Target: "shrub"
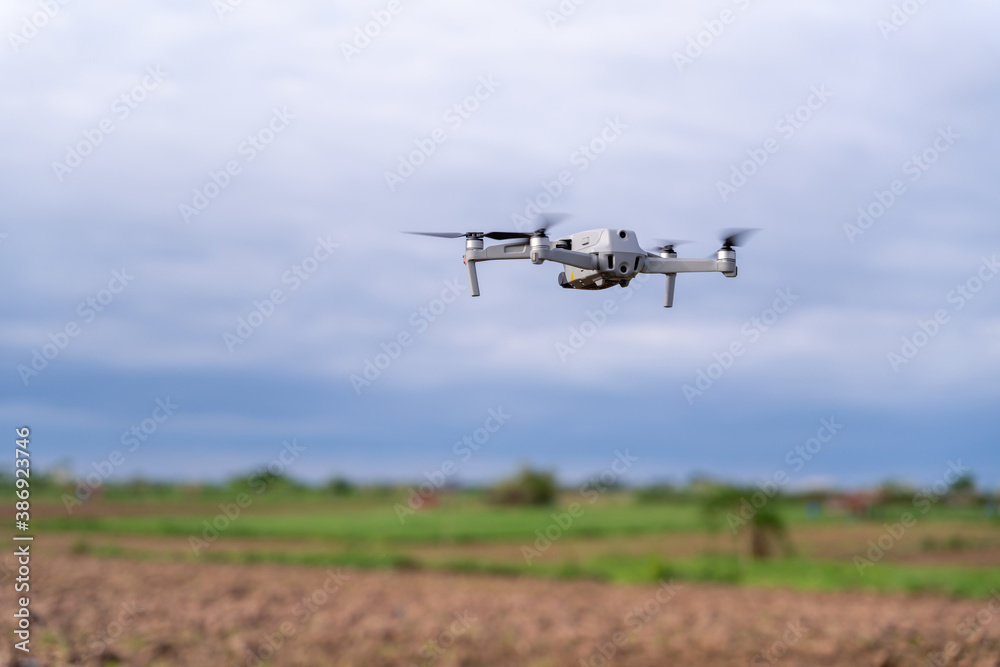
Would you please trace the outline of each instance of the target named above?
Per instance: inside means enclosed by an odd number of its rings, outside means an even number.
[[[334,496],[347,496],[352,495],[355,491],[355,485],[347,479],[342,477],[335,477],[327,482],[325,489]]]
[[[530,505],[534,506],[551,505],[555,500],[557,493],[557,486],[554,473],[546,471],[537,471],[525,466],[517,475],[500,482],[490,490],[486,497],[487,502],[492,504],[511,505]]]

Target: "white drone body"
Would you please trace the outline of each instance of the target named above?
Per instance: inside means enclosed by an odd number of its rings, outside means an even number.
[[[482,261],[528,259],[535,265],[549,261],[563,264],[564,270],[558,277],[559,284],[566,289],[599,290],[617,286],[626,287],[638,273],[663,274],[667,277],[664,307],[672,307],[677,273],[718,272],[727,277],[737,277],[737,268],[734,248],[753,230],[737,230],[726,232],[721,246],[713,259],[679,259],[673,247],[681,241],[663,241],[655,254],[640,247],[635,231],[622,229],[599,229],[581,232],[558,238],[553,245],[547,237],[547,225],[532,233],[514,232],[490,232],[444,233],[410,232],[417,234],[449,238],[466,237],[466,252],[463,258],[467,266],[472,297],[480,296],[476,264]],[[520,239],[512,243],[485,246],[485,238],[500,240]]]

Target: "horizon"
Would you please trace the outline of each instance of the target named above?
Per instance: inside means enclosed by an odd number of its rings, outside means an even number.
[[[975,470],[983,487],[1000,487],[996,407],[1000,402],[1000,240],[996,231],[996,57],[1000,52],[990,28],[1000,9],[967,0],[894,19],[892,2],[865,5],[732,2],[579,6],[571,15],[521,0],[475,13],[444,0],[404,6],[365,40],[373,9],[300,0],[279,7],[245,3],[218,13],[205,3],[154,4],[108,14],[96,6],[61,6],[44,26],[28,29],[35,6],[26,0],[0,8],[9,48],[0,49],[1,117],[12,131],[0,159],[0,277],[13,288],[0,293],[1,415],[10,426],[31,426],[39,469],[66,461],[82,471],[122,450],[115,475],[220,479],[277,456],[292,437],[308,448],[288,471],[307,480],[342,472],[356,478],[409,479],[438,468],[499,409],[510,416],[454,474],[469,479],[493,479],[527,461],[574,480],[607,466],[624,446],[639,458],[628,478],[686,477],[697,471],[752,481],[788,471],[793,482],[861,487],[892,477],[930,485],[957,459]],[[714,253],[722,228],[760,228],[738,254],[739,276],[681,275],[672,309],[663,309],[663,277],[597,292],[560,289],[551,263],[501,262],[480,265],[480,298],[470,298],[460,242],[403,235],[411,231],[515,231],[543,213],[569,213],[558,234],[593,228],[633,229],[647,248],[655,237],[690,239],[680,256]],[[803,468],[794,471],[785,457],[817,436],[825,418],[844,426]]]

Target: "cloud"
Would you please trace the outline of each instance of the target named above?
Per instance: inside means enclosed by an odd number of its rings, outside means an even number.
[[[547,14],[558,6],[517,1],[478,9],[443,1],[406,4],[349,62],[344,51],[382,8],[300,1],[278,6],[247,2],[220,18],[208,3],[68,5],[21,48],[2,53],[0,118],[9,129],[0,161],[2,279],[0,345],[8,367],[7,402],[53,407],[58,392],[44,376],[27,400],[16,370],[124,265],[137,279],[52,362],[52,369],[98,369],[126,380],[164,373],[215,374],[265,391],[270,377],[295,378],[380,407],[388,392],[434,391],[444,399],[485,386],[569,388],[584,395],[626,390],[651,411],[664,400],[689,410],[681,389],[737,341],[748,350],[715,385],[709,406],[738,391],[761,403],[927,408],[995,401],[997,282],[988,284],[959,312],[947,299],[996,249],[995,137],[988,130],[996,114],[994,5],[972,1],[925,6],[885,39],[877,22],[890,18],[893,4],[791,3],[587,3],[553,27]],[[765,228],[740,255],[740,277],[681,276],[674,310],[662,310],[662,279],[653,278],[626,302],[620,290],[571,294],[556,286],[557,267],[510,262],[481,267],[481,298],[460,295],[432,322],[423,315],[451,281],[465,282],[461,243],[402,236],[400,230],[514,229],[513,221],[563,169],[574,177],[548,208],[575,214],[564,231],[605,226],[697,241],[683,250],[697,256],[715,250],[718,229],[739,225]],[[953,319],[911,362],[894,372],[886,357],[942,307]],[[371,398],[353,396],[350,380],[402,333],[413,342],[381,375]],[[802,295],[793,309],[751,345],[743,326],[766,311],[780,288]],[[907,190],[853,244],[844,231],[898,179]],[[282,277],[328,236],[340,247],[295,291]],[[232,352],[224,339],[278,288],[286,299]],[[605,324],[563,363],[557,351],[610,298],[618,305]],[[394,192],[385,177],[439,128],[447,135]],[[612,118],[628,125],[620,139],[583,167],[573,158]],[[60,183],[54,169],[106,118],[115,126]],[[124,118],[113,105],[140,85],[150,66],[168,73]],[[923,170],[907,173],[906,162],[931,148],[944,127],[961,136]],[[24,1],[3,6],[0,27],[15,34],[38,7]],[[220,178],[228,183],[187,223],[179,209]],[[494,92],[449,117],[476,92],[483,76],[499,83]],[[741,170],[754,172],[723,202],[719,187]],[[771,138],[780,146],[762,165],[743,167]],[[282,132],[268,131],[276,109],[295,116]],[[816,110],[800,111],[824,85],[833,94]],[[347,412],[342,418],[358,430],[365,423]],[[234,160],[240,173],[218,176]],[[735,18],[718,28],[723,8]],[[679,69],[676,53],[693,60]]]

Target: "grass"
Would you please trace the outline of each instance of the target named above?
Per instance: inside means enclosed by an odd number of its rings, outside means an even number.
[[[180,513],[169,505],[160,507],[157,515],[84,517],[66,514],[56,518],[36,519],[33,525],[42,530],[81,531],[141,535],[201,535],[210,522],[217,520],[229,536],[256,538],[289,538],[392,542],[455,543],[535,540],[535,531],[544,531],[557,523],[556,514],[566,526],[567,503],[557,507],[491,507],[465,497],[433,509],[404,516],[401,520],[394,508],[395,499],[383,499],[377,502],[337,501],[277,504],[254,501],[233,520],[224,518],[219,504],[201,503]],[[666,534],[704,529],[704,517],[700,504],[689,502],[656,504],[628,502],[626,498],[606,498],[592,505],[581,502],[583,514],[572,520],[565,532],[578,537],[609,537],[635,535]],[[777,507],[788,524],[843,525],[843,518],[831,516],[808,519],[802,504],[786,503]],[[978,509],[937,507],[919,521],[985,522]],[[901,505],[884,507],[873,521],[894,523],[905,512],[914,509]]]
[[[227,536],[402,542],[460,542],[534,540],[536,530],[544,530],[557,522],[553,515],[565,515],[566,508],[487,508],[471,507],[441,508],[408,516],[401,522],[391,505],[347,511],[332,506],[328,512],[299,514],[255,513],[252,504],[225,528]],[[574,519],[567,531],[577,536],[612,536],[667,533],[701,529],[702,521],[699,508],[693,505],[667,506],[600,504],[587,508],[582,515]],[[152,516],[62,517],[34,521],[40,530],[69,530],[140,535],[201,535],[209,522],[221,516],[220,508],[208,506],[204,516]]]
[[[158,536],[199,537],[216,518],[226,539],[272,540],[268,545],[251,543],[243,550],[205,548],[197,559],[213,562],[271,563],[366,568],[425,569],[455,572],[590,579],[626,583],[652,582],[668,579],[825,591],[854,590],[919,593],[928,592],[983,598],[1000,589],[1000,569],[951,565],[878,562],[860,574],[851,560],[833,561],[825,551],[822,558],[744,559],[727,553],[664,560],[662,556],[622,552],[615,540],[630,536],[701,534],[707,529],[701,506],[697,502],[637,503],[629,494],[608,494],[592,505],[582,502],[583,513],[571,518],[567,512],[569,503],[582,500],[577,496],[563,497],[559,507],[486,507],[479,497],[459,495],[443,499],[438,507],[399,518],[393,506],[404,499],[392,496],[318,500],[263,496],[241,510],[237,519],[224,519],[218,500],[151,506],[149,515],[119,515],[116,510],[126,504],[106,500],[97,508],[104,516],[80,516],[51,511],[53,517],[32,522],[38,532],[59,531],[77,535],[70,552],[110,557],[195,559],[192,550],[173,553],[88,543],[87,535]],[[982,530],[1000,524],[973,507],[949,507],[941,503],[918,521],[950,526],[914,545],[915,552],[949,555],[977,548],[988,548],[996,541]],[[500,546],[501,553],[535,544],[538,537],[548,531],[550,540],[556,534],[601,539],[601,547],[556,560],[555,553],[529,564],[516,555],[500,561],[495,556],[462,556],[447,546],[480,543]],[[790,526],[810,526],[835,532],[855,522],[830,515],[809,519],[803,502],[775,501],[775,507]],[[877,531],[913,507],[894,505],[880,508],[879,516],[862,522]],[[280,547],[283,540],[309,540],[310,549]],[[442,545],[446,548],[420,551],[420,545]],[[497,552],[491,550],[467,550],[477,554]]]
[[[861,575],[852,563],[796,559],[749,560],[728,554],[707,554],[696,558],[666,561],[656,555],[608,554],[581,561],[524,563],[458,559],[424,560],[403,554],[354,550],[329,553],[305,553],[274,551],[205,551],[196,557],[188,553],[174,553],[107,545],[93,546],[77,542],[72,553],[114,558],[254,564],[267,563],[321,567],[347,567],[361,569],[425,570],[446,572],[569,579],[588,579],[627,584],[653,583],[673,579],[683,581],[734,584],[756,587],[828,592],[854,590],[888,593],[933,593],[972,598],[987,598],[1000,592],[1000,569],[983,568],[890,564],[876,564]]]

